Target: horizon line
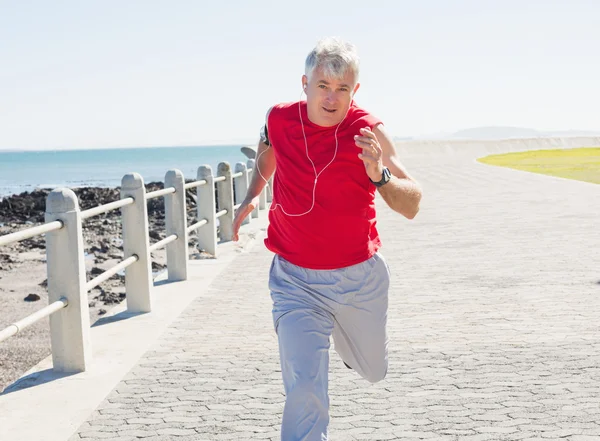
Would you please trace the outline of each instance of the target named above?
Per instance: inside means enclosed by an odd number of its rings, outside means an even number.
[[[198,148],[221,147],[240,147],[249,145],[253,145],[253,143],[244,143],[240,142],[232,143],[224,143],[204,144],[193,144],[171,145],[152,145],[130,146],[115,146],[93,147],[56,147],[40,148],[36,147],[32,148],[4,148],[0,147],[0,153],[21,152],[35,152],[58,151],[76,151],[97,150],[120,149],[141,149],[164,148]]]

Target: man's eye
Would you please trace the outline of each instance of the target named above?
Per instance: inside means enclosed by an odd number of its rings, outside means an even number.
[[[346,88],[341,88],[340,90],[343,92],[348,92],[348,89]]]
[[[326,88],[326,86],[322,84],[318,86],[319,88],[324,89]]]

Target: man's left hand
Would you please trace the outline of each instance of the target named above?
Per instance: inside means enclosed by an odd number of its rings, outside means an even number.
[[[368,127],[360,129],[360,135],[355,135],[355,142],[357,146],[362,149],[362,153],[358,155],[361,160],[363,160],[367,174],[371,180],[377,182],[381,180],[383,175],[382,149],[375,134]]]

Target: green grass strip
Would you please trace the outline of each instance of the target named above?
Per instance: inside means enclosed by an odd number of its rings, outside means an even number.
[[[477,159],[481,163],[554,176],[600,184],[600,147],[562,149],[538,150],[492,155]]]

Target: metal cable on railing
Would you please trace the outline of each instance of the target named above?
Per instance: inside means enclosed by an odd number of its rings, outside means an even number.
[[[132,197],[128,197],[117,201],[106,204],[90,209],[81,212],[81,218],[85,219],[101,214],[133,204],[135,202]]]
[[[190,189],[202,186],[207,184],[207,181],[205,180],[199,180],[197,181],[191,182],[184,185],[184,189]]]
[[[14,335],[31,325],[44,318],[67,306],[68,302],[66,298],[62,298],[57,301],[47,306],[23,319],[10,325],[0,332],[0,342],[1,342]]]
[[[153,191],[155,192],[146,193],[146,200],[147,200],[163,196],[177,192],[175,191],[177,190],[173,187],[169,187],[161,190]]]
[[[161,240],[162,241],[157,242],[149,247],[149,251],[151,252],[155,251],[164,247],[168,244],[178,239],[178,237],[175,233]]]
[[[190,233],[203,226],[208,224],[208,220],[206,219],[204,219],[188,227],[187,228],[187,232]]]
[[[95,278],[86,283],[85,287],[86,291],[89,291],[100,284],[119,272],[120,271],[126,268],[134,263],[139,260],[138,255],[133,255],[114,266],[108,270],[104,272]]]
[[[30,228],[25,230],[0,236],[0,246],[5,245],[12,243],[17,242],[37,236],[43,234],[61,229],[64,225],[62,221],[54,221],[39,226]]]

